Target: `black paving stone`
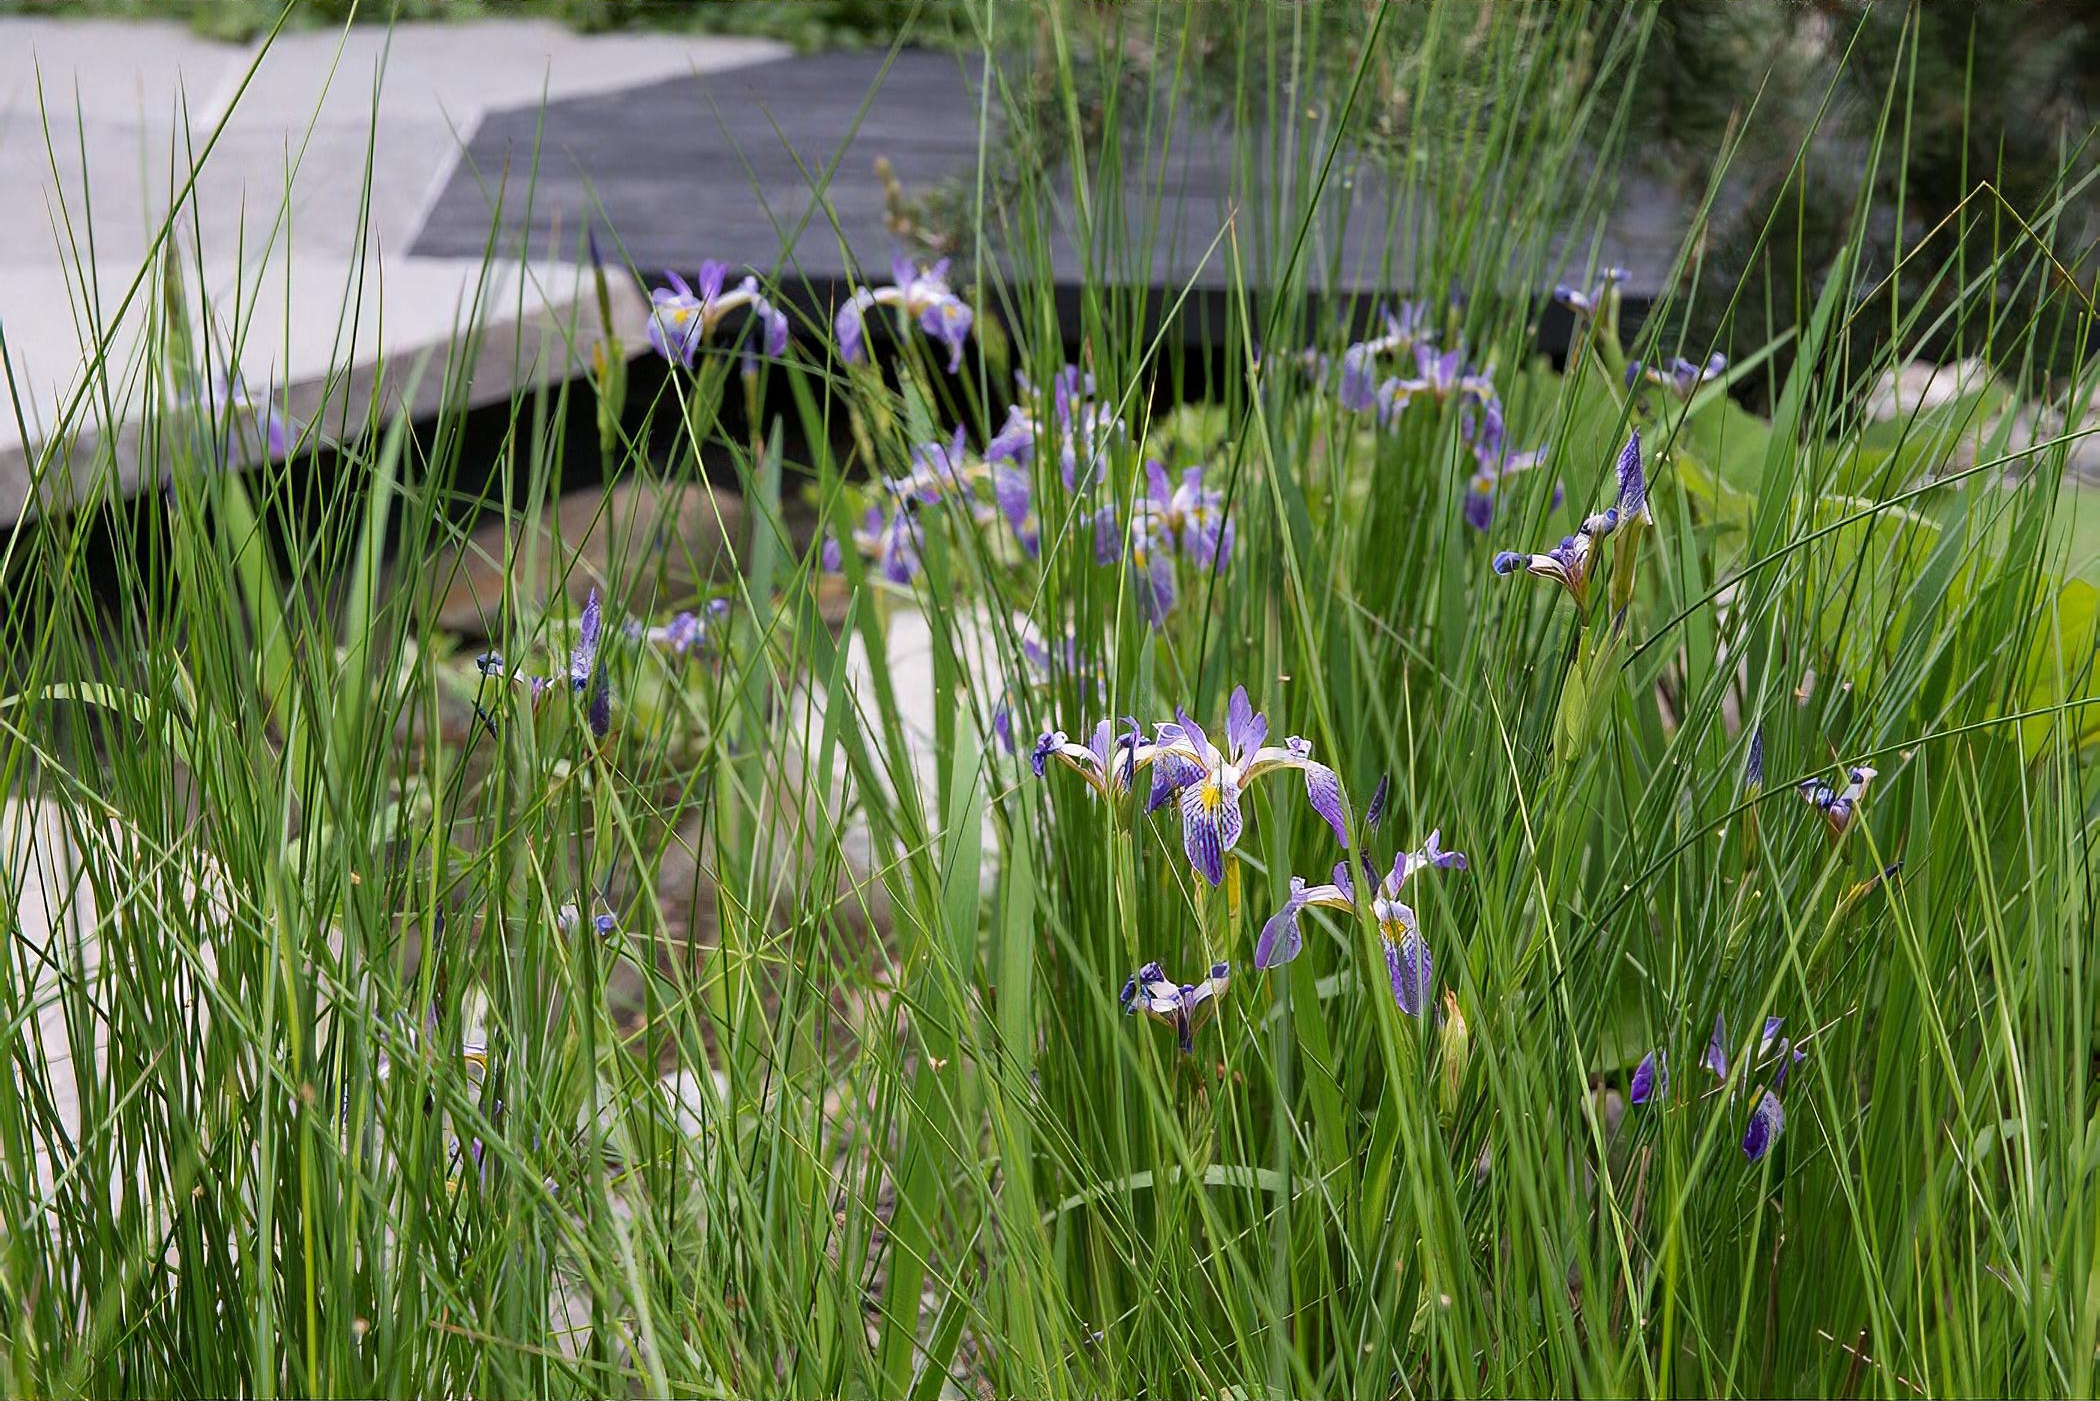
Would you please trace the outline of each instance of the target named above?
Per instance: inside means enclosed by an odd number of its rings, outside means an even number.
[[[834,305],[862,268],[885,282],[892,248],[875,160],[886,156],[908,190],[971,174],[978,155],[979,106],[970,65],[954,54],[910,50],[801,56],[487,116],[418,234],[416,254],[477,257],[488,248],[491,228],[500,224],[498,253],[576,258],[584,224],[600,219],[612,229],[623,258],[639,269],[694,271],[708,257],[773,273],[805,307]],[[1161,307],[1187,287],[1197,293],[1183,312],[1188,335],[1225,325],[1223,290],[1234,284],[1233,245],[1219,237],[1243,187],[1241,168],[1294,170],[1276,157],[1273,134],[1180,119],[1148,141],[1131,142],[1133,165],[1118,191],[1097,192],[1097,222],[1121,218],[1123,236],[1101,241],[1125,261],[1092,269],[1075,235],[1079,222],[1068,205],[1046,232],[1060,306],[1088,280],[1155,290]],[[1386,192],[1371,171],[1339,163],[1325,190],[1309,257],[1308,287],[1327,291],[1384,293],[1404,284],[1410,233],[1388,225]],[[1660,291],[1688,217],[1667,188],[1636,176],[1627,179],[1598,260],[1630,268],[1629,296],[1643,301]],[[1269,285],[1265,272],[1285,265],[1281,233],[1261,227],[1264,193],[1238,200],[1237,254],[1251,286]],[[992,209],[994,235],[1016,238]]]

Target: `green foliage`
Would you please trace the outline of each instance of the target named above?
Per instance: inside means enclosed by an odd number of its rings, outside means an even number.
[[[1557,280],[1556,231],[1595,232],[1607,192],[1580,173],[1628,137],[1627,77],[1657,49],[1650,10],[1608,35],[1574,6],[1264,9],[1260,69],[1231,65],[1214,9],[1042,7],[1026,16],[1041,61],[1000,115],[1063,107],[1057,143],[1016,143],[966,208],[992,257],[962,286],[980,321],[957,377],[910,324],[875,326],[872,364],[841,364],[822,317],[747,376],[732,326],[664,384],[611,371],[519,397],[491,487],[463,459],[461,384],[431,424],[297,425],[290,460],[228,470],[225,418],[200,367],[238,365],[176,230],[127,303],[146,345],[140,449],[156,489],[121,507],[113,448],[96,449],[86,495],[10,536],[0,776],[62,828],[69,869],[37,877],[11,847],[4,893],[65,892],[58,938],[19,916],[3,991],[13,1094],[0,1099],[0,1354],[22,1394],[2092,1394],[2100,1312],[2092,860],[2100,823],[2095,624],[2063,442],[2006,460],[2003,408],[2061,394],[2031,355],[2048,323],[1984,315],[2023,251],[1949,288],[2007,372],[2003,386],[1894,423],[1869,422],[1857,393],[1935,332],[1865,254],[1881,211],[1871,182],[1833,223],[1832,275],[1794,286],[1779,332],[1692,393],[1632,381],[1613,295],[1561,373],[1535,362],[1530,288]],[[1432,334],[1495,373],[1513,444],[1549,461],[1499,481],[1487,534],[1466,526],[1468,413],[1425,392],[1388,423],[1344,409],[1303,345],[1344,350],[1304,304],[1316,176],[1349,129],[1339,115],[1273,152],[1246,240],[1217,251],[1232,294],[1206,393],[1119,272],[1144,265],[1153,224],[1101,215],[1076,226],[1087,268],[1070,325],[1042,294],[1076,156],[1092,189],[1165,203],[1137,151],[1192,112],[1253,124],[1282,72],[1325,114],[1397,95],[1422,168],[1369,217],[1430,229],[1392,279],[1429,299]],[[512,583],[496,626],[506,680],[427,616],[464,498],[552,502],[570,479],[700,482],[704,466],[744,499],[732,572],[630,620],[617,589],[588,685],[568,684],[581,617]],[[1218,723],[1235,686],[1338,773],[1354,820],[1346,858],[1291,770],[1249,784],[1246,830],[1219,888],[1193,874],[1176,814],[1028,764],[1031,735],[1124,715]],[[1071,340],[1124,425],[1093,483],[1067,488],[1052,450],[1029,467],[1038,552],[1009,532],[980,463],[916,511],[918,570],[902,584],[847,542],[951,424],[980,446],[1001,426],[1015,368],[1047,387]],[[1436,829],[1469,866],[1418,873],[1404,890],[1448,1001],[1405,1015],[1369,912],[1305,911],[1298,958],[1257,973],[1251,948],[1291,880],[1414,848]],[[1177,603],[1154,627],[1132,568],[1097,562],[1097,513],[1127,525],[1154,455],[1224,490],[1237,538],[1220,568],[1172,551]],[[1494,550],[1543,550],[1614,499],[1613,454],[1641,429],[1654,525],[1612,530],[1587,594],[1489,571]],[[1231,980],[1187,1052],[1116,993],[1147,959],[1192,982],[1224,960]],[[1777,1073],[1754,1032],[1771,1015],[1797,1047],[1773,1151],[1751,1162],[1739,1144]],[[614,559],[554,540],[569,572],[662,573],[663,535],[640,530]],[[677,655],[639,629],[711,597],[729,602],[704,648]],[[1842,836],[1792,788],[1879,770]],[[145,522],[98,595],[80,562],[115,519]],[[985,4],[944,16],[1001,44],[1015,12]],[[1651,1049],[1667,1055],[1668,1087],[1634,1107],[1630,1076]],[[1699,1065],[1717,1013],[1731,1030],[1732,1079]],[[589,720],[599,678],[614,698],[604,735]]]

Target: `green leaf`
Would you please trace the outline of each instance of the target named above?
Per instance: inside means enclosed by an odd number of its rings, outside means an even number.
[[[2065,584],[2052,600],[2047,600],[2026,660],[2021,710],[2034,710],[2066,706],[2078,702],[2100,702],[2100,606],[2100,588],[2080,579]],[[2046,750],[2059,724],[2066,726],[2073,747],[2082,748],[2100,741],[2100,703],[2066,711],[2061,715],[2037,716],[2020,722],[2021,750],[2030,761]]]

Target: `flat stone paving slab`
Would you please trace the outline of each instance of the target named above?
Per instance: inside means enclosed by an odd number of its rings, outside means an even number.
[[[417,252],[460,257],[483,248],[498,228],[500,247],[538,257],[574,257],[585,223],[609,225],[623,255],[639,269],[692,271],[710,257],[805,281],[823,300],[864,269],[886,276],[893,245],[875,159],[886,157],[908,191],[975,177],[984,107],[976,66],[949,52],[909,50],[805,55],[489,114],[416,239]],[[1243,175],[1248,149],[1272,153],[1271,133],[1224,126],[1183,113],[1153,140],[1133,142],[1132,169],[1114,206],[1128,223],[1123,238],[1103,241],[1132,251],[1133,265],[1099,269],[1121,285],[1217,290],[1233,285],[1234,271],[1222,231],[1235,211],[1260,211],[1269,199]],[[1386,191],[1368,165],[1338,170],[1323,191],[1313,284],[1347,292],[1390,290],[1408,263],[1408,234],[1388,226]],[[1689,210],[1662,184],[1630,173],[1597,260],[1631,269],[1630,292],[1647,297],[1660,290],[1689,221]],[[1088,268],[1068,210],[1055,228],[1001,231],[1010,239],[1046,233],[1059,286],[1078,286]],[[1282,236],[1244,212],[1235,229],[1252,283],[1283,260]]]
[[[893,250],[877,156],[913,191],[974,175],[983,120],[976,67],[955,54],[923,50],[796,55],[766,41],[645,34],[581,36],[553,24],[500,21],[290,32],[268,47],[209,43],[172,24],[0,18],[0,186],[16,196],[0,203],[0,332],[17,401],[0,418],[0,523],[82,496],[84,473],[112,469],[126,490],[138,485],[148,265],[162,226],[200,159],[180,228],[199,259],[217,359],[237,364],[252,394],[273,388],[292,420],[355,433],[372,406],[428,413],[449,370],[471,407],[582,370],[597,331],[577,264],[586,224],[609,225],[620,258],[651,273],[717,258],[775,273],[818,309],[838,299],[863,268],[885,273]],[[1280,234],[1260,227],[1264,192],[1247,188],[1243,152],[1270,137],[1180,115],[1138,153],[1121,200],[1129,265],[1088,270],[1069,206],[1044,230],[999,229],[1004,238],[1046,237],[1060,294],[1090,279],[1218,295],[1236,276],[1219,234],[1233,216],[1241,263],[1256,286],[1281,261]],[[1314,253],[1316,287],[1377,293],[1398,289],[1409,256],[1368,167],[1329,184]],[[1660,287],[1686,217],[1664,190],[1632,181],[1599,258],[1633,268],[1635,293]],[[642,343],[647,308],[637,288],[618,280],[617,330],[630,345]]]

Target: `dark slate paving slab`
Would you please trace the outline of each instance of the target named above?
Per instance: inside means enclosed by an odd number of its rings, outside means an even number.
[[[708,257],[828,282],[848,272],[840,240],[871,268],[887,269],[892,240],[885,229],[883,189],[872,168],[876,156],[886,156],[907,187],[921,188],[972,166],[976,156],[977,112],[955,56],[906,50],[885,69],[882,53],[822,53],[487,116],[417,236],[415,254],[479,257],[498,216],[498,182],[506,237],[528,234],[536,254],[574,258],[582,225],[601,207],[628,260],[641,269],[693,269]],[[834,170],[818,209],[812,187]]]
[[[953,54],[909,50],[898,53],[834,53],[797,57],[488,116],[429,214],[412,251],[418,254],[479,257],[500,222],[499,251],[513,252],[523,239],[536,257],[575,257],[581,229],[602,210],[628,260],[642,270],[693,270],[707,257],[772,272],[818,308],[839,299],[858,267],[885,277],[893,246],[874,160],[885,156],[910,190],[972,173],[978,152],[979,107],[970,66]],[[1263,228],[1266,194],[1245,191],[1243,151],[1260,150],[1256,168],[1306,173],[1274,159],[1273,134],[1181,118],[1142,141],[1132,132],[1122,189],[1096,204],[1124,221],[1123,236],[1101,241],[1123,261],[1094,268],[1096,278],[1171,295],[1194,288],[1191,325],[1223,326],[1223,291],[1235,281],[1230,243],[1218,236],[1238,208],[1238,255],[1252,285],[1267,285],[1288,254],[1284,232]],[[1311,245],[1308,285],[1324,291],[1382,293],[1405,284],[1411,234],[1389,221],[1387,192],[1371,169],[1344,160],[1329,178]],[[1629,295],[1642,300],[1660,291],[1688,217],[1680,202],[1660,183],[1633,176],[1622,182],[1622,208],[1611,222],[1598,261],[1630,268]],[[1060,302],[1089,278],[1078,218],[1069,201],[1047,229],[1017,230],[992,208],[994,233],[1009,244],[1046,239]]]

